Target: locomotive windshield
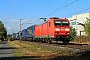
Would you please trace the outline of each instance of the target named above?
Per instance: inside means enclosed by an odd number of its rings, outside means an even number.
[[[61,26],[61,21],[55,21],[55,26]]]
[[[69,22],[67,21],[61,21],[57,20],[53,23],[55,23],[55,26],[68,26],[69,24]]]
[[[67,21],[62,21],[62,26],[68,26],[69,24],[69,22]]]

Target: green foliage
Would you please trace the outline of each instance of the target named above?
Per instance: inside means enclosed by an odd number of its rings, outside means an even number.
[[[85,26],[84,30],[86,34],[90,36],[90,18],[87,18],[87,21],[85,22]]]
[[[7,32],[6,28],[5,28],[3,23],[0,21],[0,39],[3,40],[5,39],[3,38],[7,38]]]
[[[76,34],[75,27],[74,29],[71,25],[70,30],[70,37],[71,35],[70,41],[74,40],[74,37],[75,39],[77,32]]]
[[[12,36],[12,34],[8,34],[7,37],[9,40]]]
[[[0,31],[2,31],[4,27],[4,25],[0,20]]]

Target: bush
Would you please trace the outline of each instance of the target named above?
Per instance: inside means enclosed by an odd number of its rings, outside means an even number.
[[[77,32],[76,34],[75,27],[74,29],[71,25],[70,30],[70,37],[71,35],[70,41],[73,41],[76,36]]]

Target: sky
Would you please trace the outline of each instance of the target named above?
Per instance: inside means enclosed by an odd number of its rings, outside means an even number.
[[[81,14],[85,13],[90,12],[90,0],[0,0],[0,19],[3,23],[6,29],[7,29],[7,33],[10,34],[14,33],[12,32],[17,33],[19,30],[20,32],[20,19],[22,19],[24,20],[21,20],[22,26],[22,30],[27,28],[28,27],[32,25],[35,25],[43,23],[43,20],[39,19],[42,18],[47,18],[47,20],[51,17],[67,18],[69,18],[76,14]]]

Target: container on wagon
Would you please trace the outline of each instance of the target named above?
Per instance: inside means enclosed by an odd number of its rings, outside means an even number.
[[[34,35],[34,25],[33,25],[27,28],[27,40],[33,39]]]
[[[20,39],[20,31],[19,31],[16,36],[17,39]]]
[[[16,38],[17,33],[13,33],[13,39],[17,39]]]
[[[25,30],[22,30],[22,40],[26,40],[27,38],[27,33],[28,33],[27,29],[23,29]]]

